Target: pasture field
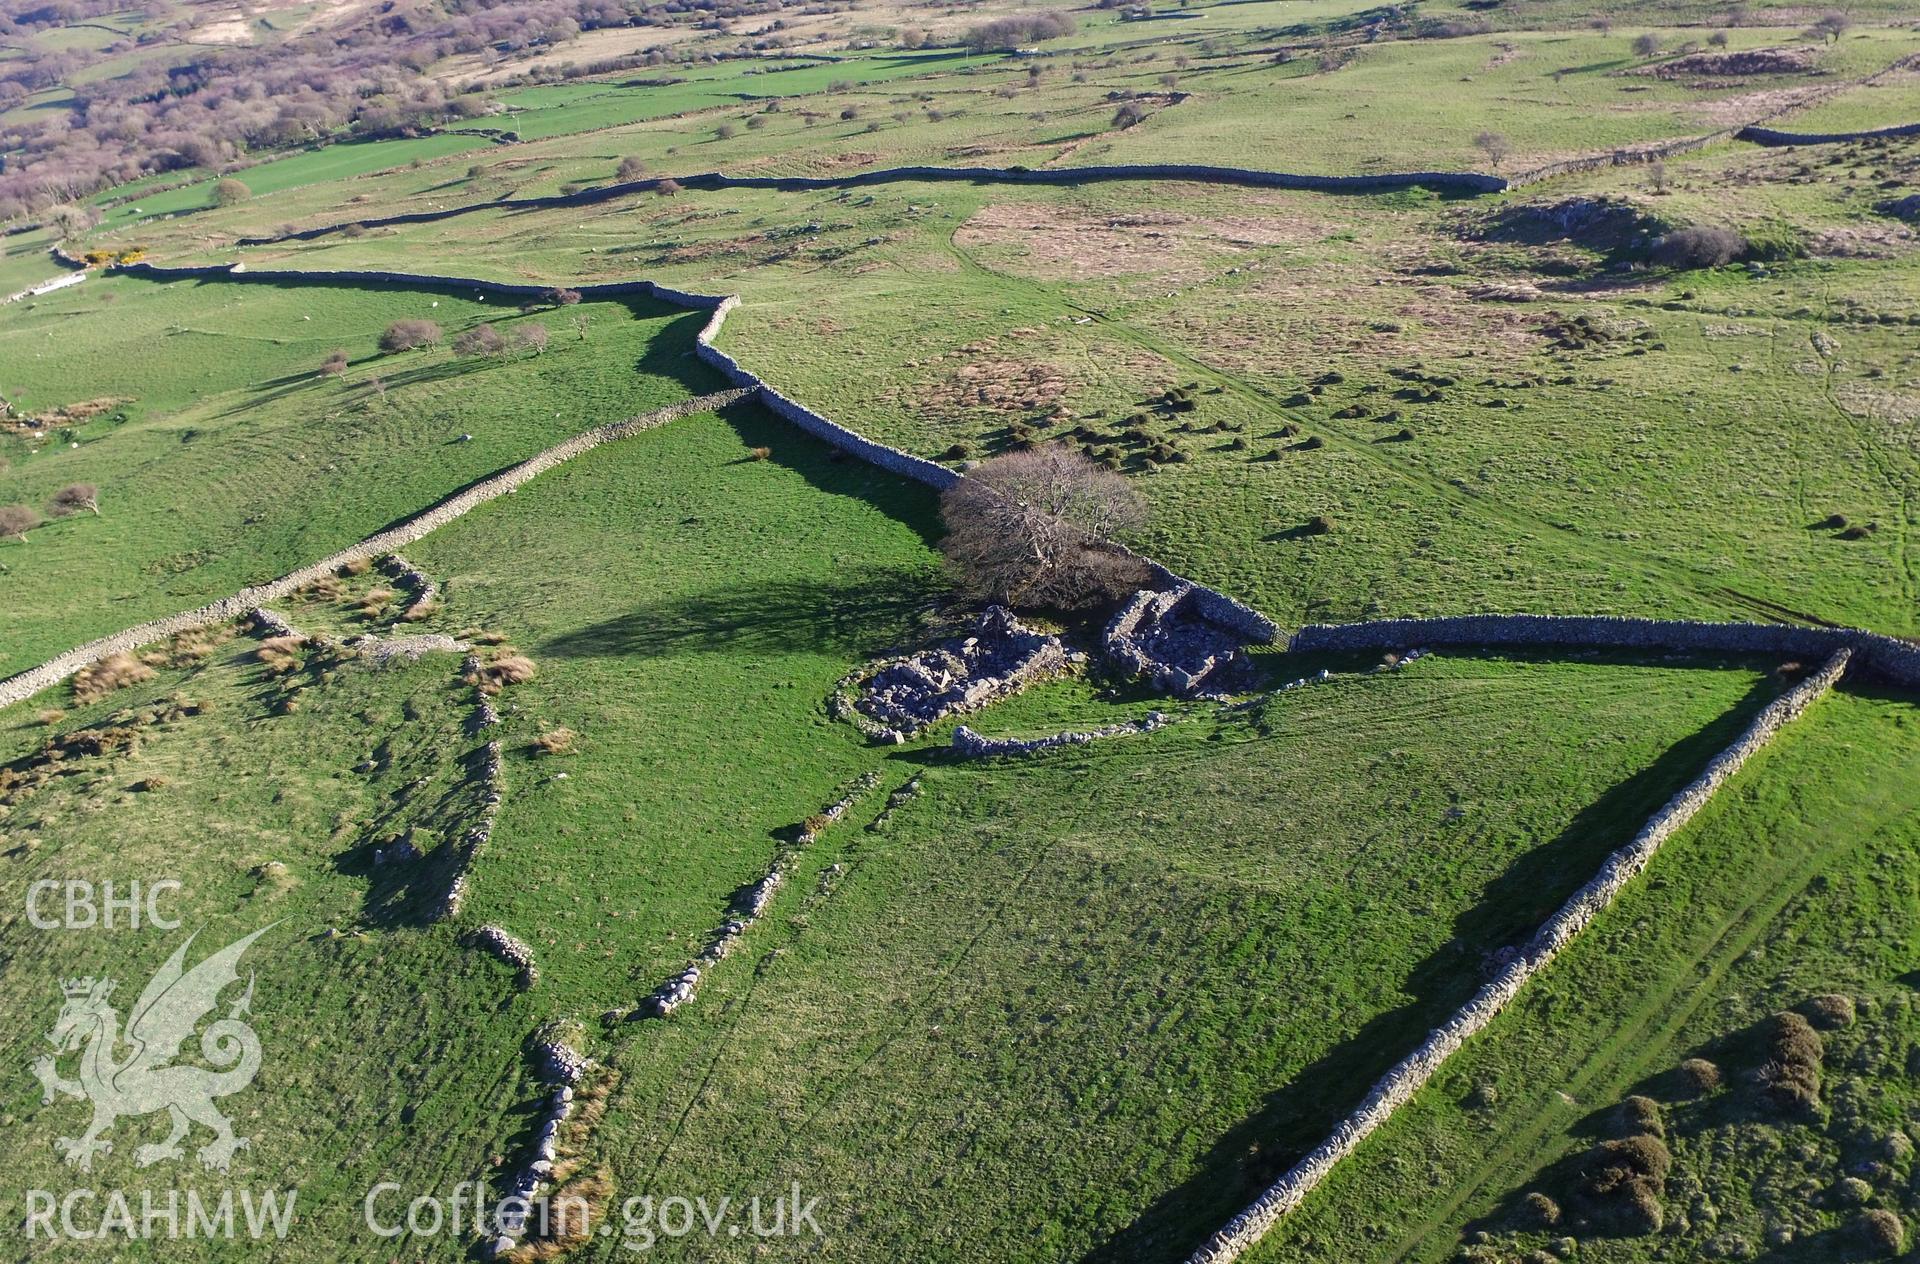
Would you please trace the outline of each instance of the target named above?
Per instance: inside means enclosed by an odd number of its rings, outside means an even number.
[[[1566,1235],[1529,1218],[1520,1196],[1539,1189],[1564,1199],[1564,1163],[1615,1131],[1616,1106],[1632,1093],[1663,1103],[1674,1164],[1665,1195],[1670,1233],[1650,1236],[1579,1235],[1577,1258],[1610,1261],[1706,1257],[1743,1241],[1749,1258],[1793,1260],[1877,1258],[1857,1233],[1861,1207],[1893,1210],[1910,1221],[1915,1212],[1905,1159],[1886,1162],[1887,1136],[1908,1124],[1912,1112],[1914,817],[1905,796],[1920,758],[1920,733],[1908,698],[1842,690],[1808,714],[1656,859],[1647,877],[1402,1115],[1254,1255],[1261,1260],[1453,1260],[1471,1233],[1492,1236],[1480,1259],[1514,1259]],[[1804,1119],[1756,1102],[1749,1078],[1765,1047],[1755,1029],[1771,1014],[1832,993],[1853,998],[1861,1018],[1828,1033],[1822,1110]],[[1723,1087],[1701,1099],[1682,1087],[1678,1064],[1702,1056],[1722,1067]],[[1842,1181],[1868,1177],[1865,1199],[1834,1196]]]
[[[44,439],[5,435],[0,503],[43,505],[66,484],[90,483],[99,488],[101,511],[52,521],[3,548],[9,598],[0,617],[0,668],[10,673],[100,634],[202,602],[302,566],[416,512],[465,485],[603,421],[647,412],[708,387],[707,371],[687,356],[699,317],[649,303],[599,303],[527,314],[462,293],[252,283],[205,285],[98,276],[9,315],[0,333],[4,398],[34,415],[96,400],[109,405],[92,418],[49,427]],[[375,342],[391,320],[432,317],[450,337],[474,322],[496,320],[505,334],[530,323],[550,327],[547,352],[462,360],[447,349],[381,355]],[[320,365],[336,348],[348,352],[350,366],[336,378],[320,374]]]
[[[186,1162],[142,1169],[134,1151],[166,1133],[164,1116],[120,1121],[89,1177],[104,1187],[217,1194],[220,1186],[299,1191],[284,1258],[374,1259],[359,1200],[383,1178],[435,1190],[485,1174],[530,1105],[521,1045],[538,1019],[499,964],[458,944],[453,929],[423,924],[434,896],[372,867],[371,851],[414,828],[420,841],[459,828],[468,811],[471,692],[456,683],[457,659],[444,654],[385,671],[344,665],[323,683],[317,666],[288,681],[268,675],[243,636],[188,664],[205,643],[171,647],[181,664],[44,726],[19,706],[0,715],[7,774],[25,770],[45,741],[67,744],[44,785],[7,776],[0,825],[8,964],[3,1053],[13,1067],[0,1102],[8,1131],[6,1213],[17,1224],[27,1189],[68,1189],[77,1174],[62,1163],[54,1141],[85,1129],[87,1104],[64,1097],[47,1106],[28,1067],[51,1048],[44,1038],[62,1007],[61,981],[86,974],[118,981],[114,1002],[124,1016],[169,953],[194,934],[188,965],[253,931],[271,926],[240,964],[254,980],[252,1020],[264,1050],[254,1085],[219,1104],[249,1143],[224,1180],[192,1157],[214,1134],[196,1125]],[[123,929],[111,934],[31,929],[25,920],[32,882],[151,882],[164,876],[184,884],[158,904],[179,929]],[[244,1259],[261,1246],[240,1242],[167,1243],[168,1258]],[[60,1246],[67,1258],[126,1259],[129,1243],[114,1239]],[[294,693],[297,713],[279,714],[273,700]],[[59,893],[39,906],[59,918]],[[362,758],[379,761],[368,773],[350,770]],[[240,989],[221,997],[221,1017]]]
[[[829,1239],[838,1258],[1177,1259],[1275,1172],[1275,1157],[1316,1136],[1392,1059],[1475,986],[1482,955],[1522,934],[1602,854],[1772,687],[1753,675],[1661,666],[1424,660],[1415,668],[1285,695],[1235,719],[1202,719],[1086,751],[997,765],[913,766],[919,794],[878,821],[877,798],[809,849],[770,919],[672,1020],[643,1028],[619,1057],[626,1079],[603,1134],[612,1165],[651,1189],[754,1190],[794,1179],[828,1197]],[[1489,727],[1495,713],[1528,718]]]
[[[656,1242],[668,1259],[1179,1261],[1300,1157],[1797,674],[1770,661],[1575,653],[1312,658],[1261,646],[1243,697],[1182,702],[1085,665],[964,720],[989,736],[1036,736],[1170,714],[1167,728],[1016,760],[957,760],[951,719],[898,746],[869,742],[830,702],[860,666],[949,635],[968,611],[942,564],[939,499],[742,402],[596,447],[404,549],[439,595],[410,621],[390,576],[356,569],[276,607],[328,643],[280,648],[223,628],[155,645],[104,697],[66,683],[0,713],[0,1058],[17,1068],[0,1104],[21,1189],[73,1182],[54,1148],[85,1110],[25,1076],[73,974],[112,975],[126,1003],[189,930],[206,949],[273,922],[251,957],[265,1069],[234,1107],[246,1185],[301,1188],[287,1261],[475,1258],[477,1235],[380,1241],[360,1225],[366,1187],[508,1180],[537,1144],[534,1041],[560,1029],[609,1076],[566,1157],[621,1198],[820,1194],[823,1240]],[[1896,5],[1855,5],[1826,39],[1804,6],[1663,1],[1595,15],[1560,0],[1480,7],[1295,0],[1075,12],[1076,29],[1008,54],[964,51],[954,34],[1011,6],[922,11],[895,1],[844,12],[709,14],[665,33],[686,60],[569,75],[566,59],[625,51],[647,28],[456,54],[427,71],[500,107],[412,137],[243,155],[247,200],[214,207],[211,170],[176,170],[94,197],[106,218],[65,244],[249,269],[388,270],[567,286],[638,278],[740,300],[718,345],[782,392],[866,435],[952,466],[1058,441],[1121,473],[1149,506],[1128,544],[1294,628],[1306,623],[1491,610],[1828,623],[1920,636],[1920,225],[1898,209],[1920,183],[1920,138],[1781,150],[1723,139],[1646,164],[1607,155],[1756,122],[1808,132],[1914,123],[1920,32]],[[1745,767],[1580,939],[1253,1253],[1257,1261],[1850,1261],[1872,1257],[1870,1209],[1913,1223],[1917,711],[1851,679]],[[454,287],[152,281],[103,269],[78,287],[0,310],[0,503],[45,509],[63,486],[95,484],[101,505],[0,541],[0,677],[98,636],[308,564],[579,432],[720,387],[694,350],[706,313],[645,302],[514,305]],[[565,209],[504,204],[646,174],[845,175],[904,163],[1046,168],[1173,161],[1332,174],[1528,169],[1576,157],[1593,167],[1480,197],[1416,188],[1345,194],[1175,182],[900,181],[821,191],[666,189]],[[179,931],[63,937],[22,922],[31,882],[177,875]],[[1669,1154],[1655,1235],[1599,1226],[1586,1172],[1636,1094],[1655,1100]],[[1789,1117],[1754,1089],[1768,1016],[1798,1007],[1822,1018],[1819,1106]],[[785,883],[678,1010],[636,1018],[772,870]],[[4,237],[0,294],[57,276],[52,225]],[[450,341],[480,324],[545,331],[545,350],[458,356]],[[490,924],[530,946],[539,980],[526,987],[469,938]],[[133,1187],[154,1120],[122,1126],[99,1179]],[[320,10],[192,13],[277,40]],[[446,639],[379,667],[348,642],[420,635]],[[516,664],[488,725],[469,668]],[[384,328],[432,319],[438,346],[384,353]],[[1091,649],[1104,614],[1031,616]],[[455,208],[435,223],[344,230],[345,221]],[[1686,1059],[1712,1059],[1719,1087],[1681,1091]],[[500,746],[502,801],[485,812],[487,743]],[[596,1262],[632,1254],[616,1235],[564,1253]],[[180,1246],[181,1258],[255,1259],[229,1242]],[[433,920],[458,870],[459,913]],[[156,1187],[212,1181],[185,1164]]]

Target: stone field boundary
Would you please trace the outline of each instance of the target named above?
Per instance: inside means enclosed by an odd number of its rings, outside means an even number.
[[[197,608],[148,621],[82,645],[0,682],[0,709],[21,701],[114,653],[128,651],[180,632],[236,619],[333,572],[348,562],[372,561],[416,541],[487,502],[507,494],[543,472],[604,443],[629,436],[693,414],[723,407],[752,393],[736,389],[699,396],[646,414],[592,428],[455,494],[397,526],[378,533],[310,565],[260,585],[251,586]]]
[[[1855,651],[1842,646],[1816,671],[1766,707],[1730,745],[1712,759],[1701,774],[1654,814],[1630,841],[1610,855],[1594,878],[1581,887],[1528,941],[1519,956],[1379,1080],[1357,1108],[1336,1125],[1331,1134],[1189,1257],[1188,1264],[1222,1264],[1239,1258],[1287,1214],[1299,1206],[1330,1172],[1431,1080],[1448,1058],[1488,1026],[1500,1011],[1618,896],[1627,883],[1646,868],[1662,844],[1697,814],[1717,790],[1782,729],[1831,689],[1845,672]]]

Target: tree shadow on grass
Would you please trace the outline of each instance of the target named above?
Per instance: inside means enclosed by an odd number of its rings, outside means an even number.
[[[640,604],[625,614],[558,636],[539,647],[543,655],[557,657],[662,657],[690,652],[739,651],[758,653],[825,652],[864,656],[884,650],[921,622],[946,593],[933,573],[876,568],[824,582],[811,579],[778,579],[727,586]]]
[[[1453,938],[1412,969],[1402,988],[1414,1001],[1376,1017],[1266,1097],[1253,1113],[1227,1131],[1199,1160],[1193,1175],[1155,1200],[1134,1221],[1084,1257],[1086,1264],[1136,1264],[1140,1261],[1183,1258],[1327,1136],[1336,1122],[1362,1100],[1370,1087],[1481,986],[1488,953],[1523,941],[1667,800],[1700,772],[1780,689],[1777,679],[1760,681],[1739,704],[1670,748],[1648,767],[1618,783],[1577,814],[1555,838],[1515,858],[1475,904],[1455,918]]]

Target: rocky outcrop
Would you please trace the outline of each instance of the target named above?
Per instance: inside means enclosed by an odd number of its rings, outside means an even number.
[[[1843,646],[1821,668],[1767,707],[1700,775],[1665,804],[1629,842],[1609,856],[1593,879],[1576,891],[1486,985],[1374,1085],[1360,1105],[1336,1126],[1332,1133],[1191,1256],[1188,1264],[1221,1264],[1238,1258],[1309,1194],[1335,1166],[1429,1082],[1447,1059],[1483,1028],[1596,917],[1611,904],[1628,882],[1646,868],[1661,845],[1691,819],[1712,795],[1779,731],[1827,692],[1845,672],[1853,652]]]
[[[1026,626],[1001,606],[990,606],[960,634],[928,649],[883,663],[859,684],[852,708],[872,723],[862,728],[881,740],[902,742],[948,716],[975,711],[1067,668],[1067,652],[1059,639]]]
[[[391,553],[382,558],[379,563],[383,571],[409,592],[411,599],[401,615],[402,620],[419,619],[437,603],[439,592],[437,584],[428,576],[416,568],[398,553]]]
[[[961,758],[977,758],[1022,755],[1065,746],[1084,745],[1109,738],[1152,732],[1172,722],[1172,717],[1156,710],[1140,720],[1090,730],[1068,731],[1032,739],[988,738],[962,724],[953,734],[952,749]]]
[[[266,638],[295,637],[303,640],[307,639],[306,634],[290,623],[288,619],[277,612],[261,607],[257,607],[248,612],[247,617],[253,630]]]
[[[1241,647],[1243,638],[1206,615],[1192,585],[1182,584],[1165,591],[1140,590],[1108,621],[1102,643],[1108,659],[1122,672],[1147,678],[1157,689],[1182,697],[1223,696],[1244,685],[1248,675]]]

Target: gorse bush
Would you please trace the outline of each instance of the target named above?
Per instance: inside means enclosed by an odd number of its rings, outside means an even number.
[[[1824,1043],[1804,1016],[1788,1011],[1774,1015],[1761,1026],[1764,1060],[1753,1076],[1764,1097],[1780,1109],[1796,1113],[1810,1113],[1819,1109]]]

